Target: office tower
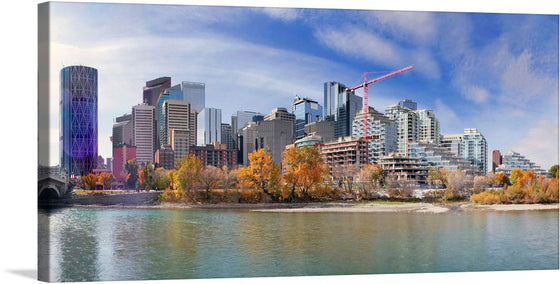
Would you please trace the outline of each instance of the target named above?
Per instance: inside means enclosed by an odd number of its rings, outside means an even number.
[[[191,82],[183,81],[181,85],[183,94],[183,99],[187,101],[191,104],[191,109],[199,113],[205,108],[205,84],[203,83]]]
[[[257,133],[257,149],[263,148],[270,153],[274,163],[281,165],[282,161],[282,154],[285,149],[285,146],[293,143],[294,120],[295,116],[287,111],[286,108],[279,107],[273,109],[271,113],[265,117],[263,121],[258,122]]]
[[[197,146],[205,146],[206,144],[210,144],[214,142],[222,143],[221,124],[222,118],[221,113],[221,109],[211,108],[205,108],[197,115]]]
[[[258,149],[257,146],[257,129],[258,127],[256,122],[248,122],[242,129],[238,131],[237,135],[238,159],[238,164],[241,164],[245,166],[249,165],[248,154]]]
[[[159,97],[161,93],[163,93],[166,89],[171,87],[171,77],[161,77],[146,82],[146,84],[143,88],[143,102],[151,106],[156,106]]]
[[[413,142],[417,142],[419,138],[419,119],[418,114],[413,110],[416,110],[416,103],[409,100],[403,100],[396,105],[392,105],[388,107],[385,111],[385,115],[389,118],[395,121],[397,125],[397,144],[398,152],[406,154],[408,150],[408,143]]]
[[[133,127],[133,143],[136,148],[136,157],[138,165],[145,164],[149,162],[153,162],[155,149],[154,145],[155,141],[154,137],[155,131],[154,127],[155,113],[155,107],[147,104],[140,104],[132,107]]]
[[[170,144],[170,136],[173,129],[188,131],[189,129],[191,107],[187,101],[181,100],[166,100],[162,106],[162,118],[163,132],[161,144],[165,145]]]
[[[221,126],[221,138],[222,144],[226,145],[227,149],[236,149],[235,142],[235,141],[232,135],[232,129],[231,125],[226,123],[222,123]]]
[[[311,99],[307,98],[301,98],[296,95],[292,104],[292,112],[295,116],[294,128],[294,133],[295,139],[299,139],[305,137],[306,133],[304,128],[306,124],[308,124],[320,120],[322,117],[323,110],[321,105],[317,102]]]
[[[495,172],[496,168],[502,164],[502,156],[499,150],[493,150],[492,155],[492,172]]]
[[[486,175],[487,171],[487,165],[488,155],[487,142],[484,136],[475,128],[468,128],[464,130],[462,139],[460,143],[460,156],[464,159],[468,161],[473,165],[477,167],[479,171],[477,174],[482,175]]]
[[[418,114],[418,141],[431,141],[436,144],[440,144],[440,127],[439,122],[435,116],[435,113],[431,110],[425,109],[421,109],[423,110],[418,110],[414,111]]]
[[[113,148],[120,147],[124,144],[131,146],[132,142],[132,114],[126,114],[122,116],[116,117],[114,124],[113,122],[112,135],[112,140]]]
[[[157,135],[158,147],[160,148],[164,146],[163,138],[165,130],[163,114],[163,103],[168,100],[184,100],[183,94],[181,89],[181,85],[178,84],[170,88],[165,90],[159,97],[157,101],[156,108],[157,131]]]
[[[351,134],[351,125],[356,113],[362,109],[362,98],[354,94],[354,92],[346,92],[347,87],[341,83],[335,82],[326,82],[324,85],[324,119],[328,121],[335,121],[335,137],[350,136]]]
[[[232,115],[231,120],[231,124],[234,137],[237,132],[244,127],[247,123],[251,122],[255,122],[262,121],[264,118],[263,114],[257,112],[249,111],[237,111]]]
[[[318,121],[310,123],[304,126],[305,133],[308,134],[314,134],[319,135],[322,139],[323,142],[330,142],[335,140],[335,135],[334,133],[335,129],[335,125],[333,121],[329,121],[321,120],[323,121]]]
[[[85,66],[69,66],[62,69],[60,75],[60,164],[67,172],[69,176],[75,176],[87,174],[97,167],[98,145],[98,73],[97,69]]]
[[[397,151],[397,126],[395,122],[376,110],[372,107],[368,107],[367,130],[368,138],[368,163],[377,164],[380,157],[389,155],[387,154]],[[352,124],[352,137],[359,138],[364,138],[364,116],[363,109],[356,114]]]

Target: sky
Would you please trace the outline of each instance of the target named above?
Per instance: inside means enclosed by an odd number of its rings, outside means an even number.
[[[442,134],[462,133],[464,128],[476,128],[487,138],[489,154],[496,149],[504,153],[513,149],[545,169],[558,163],[558,65],[559,20],[557,15],[529,14],[386,11],[377,10],[272,8],[82,3],[52,3],[50,29],[50,91],[52,99],[50,103],[50,165],[58,164],[59,72],[64,66],[85,65],[98,69],[99,133],[99,154],[106,158],[112,156],[110,138],[114,118],[131,111],[132,106],[142,102],[142,88],[148,80],[164,76],[172,77],[172,85],[187,81],[206,83],[206,106],[222,109],[222,122],[229,124],[232,113],[238,110],[257,111],[266,114],[276,107],[286,107],[289,111],[295,94],[315,99],[323,105],[323,83],[329,81],[338,81],[350,87],[361,83],[365,72],[370,79],[414,63],[414,69],[371,85],[368,90],[369,105],[382,112],[389,106],[407,98],[417,102],[420,109],[432,109],[439,120]]]

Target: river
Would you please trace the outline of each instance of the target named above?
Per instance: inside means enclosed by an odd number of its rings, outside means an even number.
[[[39,210],[39,261],[48,264],[39,266],[39,278],[52,281],[87,281],[210,278],[227,277],[334,275],[423,272],[442,272],[500,270],[559,269],[558,210],[503,212],[481,211],[454,211],[442,214],[410,213],[305,213],[253,212],[248,210],[150,209],[73,207],[75,208],[43,209]]]

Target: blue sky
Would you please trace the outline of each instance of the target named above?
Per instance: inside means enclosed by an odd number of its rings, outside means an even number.
[[[414,70],[369,86],[369,105],[383,112],[387,106],[406,98],[417,101],[419,108],[433,109],[440,122],[442,134],[461,133],[464,128],[478,128],[488,140],[489,151],[496,149],[506,152],[512,148],[545,168],[558,163],[558,16],[538,15],[439,12],[406,12],[358,10],[256,8],[118,4],[54,3],[51,12],[51,94],[58,96],[58,73],[63,66],[79,64],[97,68],[99,72],[99,152],[104,157],[111,157],[110,137],[113,118],[131,111],[131,106],[141,102],[144,82],[160,76],[171,76],[173,85],[187,80],[206,83],[206,106],[222,109],[222,121],[230,124],[230,115],[237,110],[249,110],[269,113],[273,107],[283,106],[289,109],[295,94],[312,98],[323,104],[323,82],[338,81],[350,86],[358,85],[367,71],[370,78],[413,64]],[[58,105],[54,99],[51,105],[51,157],[58,157]]]

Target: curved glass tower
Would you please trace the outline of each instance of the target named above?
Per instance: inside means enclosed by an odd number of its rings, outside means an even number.
[[[82,175],[90,173],[97,166],[98,148],[98,74],[97,69],[85,66],[71,66],[61,69],[60,75],[60,165],[67,170],[69,175]]]

